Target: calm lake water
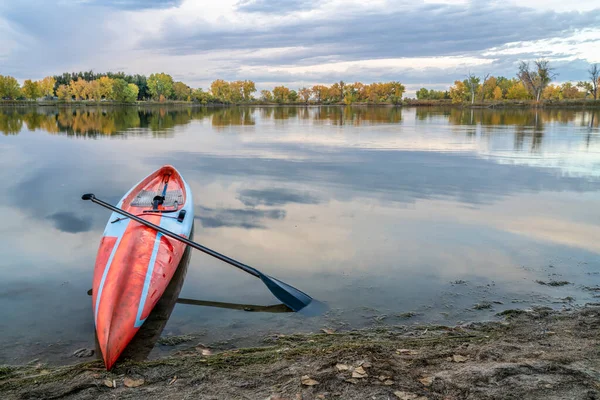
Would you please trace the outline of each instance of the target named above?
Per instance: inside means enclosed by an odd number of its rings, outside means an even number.
[[[538,305],[560,308],[600,301],[589,288],[600,284],[600,112],[564,110],[512,110],[508,111],[413,108],[310,107],[284,108],[90,108],[80,109],[32,108],[0,109],[0,213],[2,220],[0,227],[0,363],[25,363],[37,358],[54,363],[77,362],[70,354],[79,347],[94,347],[94,330],[89,290],[96,251],[110,212],[79,198],[88,191],[115,204],[134,183],[165,163],[178,168],[195,192],[195,240],[294,285],[328,305],[327,314],[310,318],[295,314],[259,313],[177,303],[161,335],[194,335],[190,345],[228,341],[229,345],[251,344],[264,334],[317,331],[324,327],[342,330],[385,324],[453,323],[494,318],[500,310]],[[265,305],[278,303],[260,281],[201,253],[193,251],[180,297],[210,301]],[[157,344],[153,356],[175,349]],[[568,285],[553,287],[538,282],[567,281]],[[488,301],[492,308],[474,309]]]

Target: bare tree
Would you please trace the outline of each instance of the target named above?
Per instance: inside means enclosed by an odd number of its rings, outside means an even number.
[[[489,73],[488,73],[484,75],[481,86],[481,103],[483,103],[485,99],[485,96],[486,84],[490,75]]]
[[[519,71],[517,75],[523,84],[538,102],[539,101],[543,91],[546,87],[556,75],[553,72],[553,68],[551,68],[547,60],[537,60],[534,62],[536,70],[530,70],[529,63],[522,61],[519,66]]]
[[[600,71],[598,68],[598,64],[593,64],[588,71],[589,75],[592,85],[592,93],[595,101],[596,99],[597,101],[598,86],[600,79]]]
[[[480,80],[480,78],[475,76],[472,72],[467,75],[467,79],[464,82],[471,95],[471,104],[473,104],[474,103],[475,95],[480,85],[479,86]]]

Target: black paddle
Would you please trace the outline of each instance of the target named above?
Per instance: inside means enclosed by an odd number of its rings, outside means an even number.
[[[294,311],[300,311],[311,303],[313,299],[309,296],[297,289],[283,282],[264,274],[256,269],[217,252],[185,238],[116,207],[96,198],[94,194],[84,194],[81,200],[89,200],[106,208],[112,211],[120,214],[157,231],[176,240],[180,241],[191,247],[201,251],[242,270],[262,280],[262,281],[274,295],[278,299],[284,304]]]
[[[248,312],[250,312],[284,313],[293,312],[290,308],[283,304],[279,304],[266,306],[232,303],[221,302],[202,300],[183,298],[177,298],[176,303],[181,304],[200,306],[212,307],[228,309],[241,310]],[[87,293],[90,297],[92,294],[92,289],[88,289]]]

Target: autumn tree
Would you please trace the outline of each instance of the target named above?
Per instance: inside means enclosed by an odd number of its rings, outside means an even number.
[[[102,96],[102,92],[100,84],[98,80],[94,80],[94,81],[87,82],[85,86],[84,93],[86,99],[92,99],[98,102],[100,101]]]
[[[273,96],[270,90],[261,90],[261,100],[265,101],[270,102],[273,100]]]
[[[522,82],[518,82],[510,87],[507,92],[506,97],[507,99],[514,100],[523,100],[528,99],[530,95],[528,91]]]
[[[0,75],[0,99],[8,99],[13,100],[18,98],[21,94],[21,90],[20,86],[18,82],[14,77],[8,76],[4,76]]]
[[[467,100],[469,95],[469,91],[465,85],[464,81],[458,81],[458,80],[454,82],[454,86],[450,86],[450,98],[452,99],[452,103],[461,103]]]
[[[163,73],[156,73],[150,75],[147,80],[148,89],[152,98],[160,100],[161,96],[164,98],[168,98],[172,96],[173,92],[173,86],[174,84],[173,79],[170,75]]]
[[[60,84],[62,85],[59,85],[56,91],[56,94],[59,100],[71,101],[71,93],[68,86],[64,84]]]
[[[534,63],[536,70],[530,69],[529,63],[522,61],[519,66],[519,70],[517,75],[525,88],[535,99],[536,101],[540,100],[543,90],[551,81],[555,75],[547,60],[536,60]]]
[[[503,93],[501,88],[499,87],[501,86],[496,86],[493,91],[492,98],[495,100],[501,100],[503,97]]]
[[[493,95],[493,91],[496,86],[496,80],[494,76],[490,77],[490,74],[486,74],[483,79],[481,85],[479,89],[480,97],[480,102],[482,103],[484,102],[486,98],[491,98]]]
[[[387,99],[393,104],[400,104],[403,94],[405,91],[405,86],[398,82],[394,81],[388,83],[386,88],[388,93]]]
[[[40,81],[38,83],[40,89],[41,95],[41,96],[46,97],[50,97],[54,96],[54,89],[56,82],[54,78],[49,76],[44,78]]]
[[[560,87],[562,98],[567,99],[576,99],[581,98],[585,96],[585,94],[579,91],[576,85],[574,85],[570,82],[566,82]]]
[[[104,97],[106,99],[113,99],[113,89],[115,80],[107,76],[103,76],[98,79],[99,89],[99,93],[100,97]]]
[[[278,86],[273,88],[273,97],[276,102],[280,103],[284,103],[289,101],[290,91],[290,89],[284,86]]]
[[[312,95],[312,90],[309,88],[303,87],[298,90],[298,94],[304,103],[308,103]]]
[[[217,79],[211,83],[210,90],[213,96],[214,96],[218,99],[223,102],[229,102],[231,97],[231,91],[229,83],[221,79]]]
[[[87,83],[88,82],[83,79],[77,79],[79,80],[71,81],[69,85],[69,89],[70,95],[74,97],[76,101],[86,98],[87,87]]]
[[[542,94],[542,98],[546,100],[558,100],[562,99],[561,87],[557,86],[558,85],[549,84],[544,90]]]
[[[244,101],[248,102],[252,100],[252,94],[256,92],[257,91],[254,82],[249,80],[244,80],[243,83],[242,87],[243,97]]]
[[[328,97],[328,87],[323,85],[316,85],[312,87],[312,93],[314,94],[315,100],[317,103],[321,103],[322,101]]]
[[[23,94],[27,99],[31,100],[35,100],[41,96],[41,91],[38,83],[28,79],[29,80],[25,80],[23,86],[22,90]]]

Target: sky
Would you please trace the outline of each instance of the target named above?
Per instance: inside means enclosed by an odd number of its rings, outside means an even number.
[[[216,0],[0,0],[0,74],[14,76],[20,81],[71,71],[89,70],[149,74],[156,72],[165,72],[193,87],[208,88],[214,79],[237,80],[249,79],[256,82],[257,89],[270,89],[281,84],[294,88],[339,81],[354,82],[400,81],[406,86],[408,98],[420,87],[445,89],[468,74],[515,76],[518,62],[546,58],[556,69],[556,82],[585,80],[590,63],[600,63],[600,1],[596,0],[489,0],[348,0]]]

